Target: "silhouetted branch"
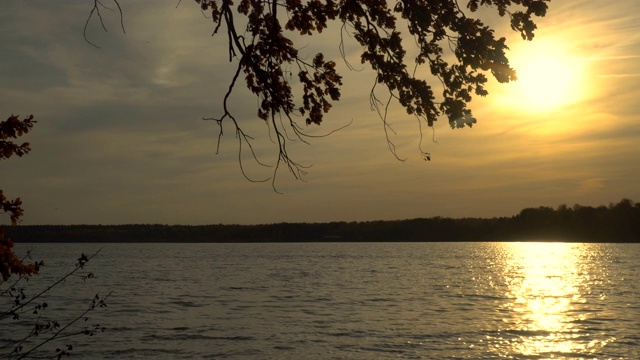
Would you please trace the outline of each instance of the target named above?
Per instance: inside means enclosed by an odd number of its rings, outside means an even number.
[[[96,330],[104,331],[106,328],[97,326],[93,330],[89,329],[85,329],[81,331],[61,336],[62,333],[68,328],[76,323],[81,319],[85,319],[87,314],[92,311],[97,307],[107,307],[105,300],[111,296],[111,292],[101,299],[98,294],[95,295],[88,308],[83,312],[67,323],[65,326],[59,327],[59,330],[54,333],[48,338],[38,344],[29,350],[21,354],[17,359],[22,359],[53,340],[76,335],[84,335],[93,336]],[[69,352],[72,348],[68,348]]]
[[[81,255],[73,270],[72,270],[47,287],[24,302],[20,302],[16,304],[10,308],[0,314],[0,320],[10,317],[12,317],[16,314],[22,309],[36,300],[56,286],[61,283],[74,274],[78,271],[84,268],[85,264],[99,253],[103,249],[99,249],[98,251],[89,256],[82,254]]]
[[[200,6],[200,11],[210,11],[214,36],[225,24],[229,61],[237,61],[237,67],[223,101],[222,116],[207,119],[216,121],[219,128],[216,153],[219,153],[224,120],[233,121],[239,143],[239,164],[244,177],[251,181],[242,164],[242,149],[247,146],[257,163],[264,166],[258,159],[252,145],[253,138],[246,134],[229,109],[229,98],[242,72],[247,87],[258,99],[257,116],[269,126],[268,136],[278,150],[271,178],[274,182],[281,164],[285,164],[296,179],[302,179],[308,167],[294,161],[288,151],[288,142],[299,140],[305,143],[308,136],[294,118],[303,118],[307,126],[322,123],[325,115],[341,96],[342,78],[335,68],[335,62],[324,58],[323,53],[317,53],[311,61],[304,61],[292,39],[292,33],[309,36],[322,32],[333,21],[340,26],[339,52],[348,70],[356,70],[346,58],[345,34],[350,36],[363,48],[359,60],[376,72],[375,83],[370,92],[371,107],[380,116],[389,150],[397,160],[402,161],[390,136],[394,131],[387,119],[391,102],[398,102],[408,114],[417,118],[420,141],[418,146],[423,159],[429,160],[431,155],[423,149],[424,125],[431,127],[444,115],[452,128],[472,127],[476,120],[467,106],[473,95],[484,96],[488,93],[484,87],[488,80],[484,73],[489,72],[500,82],[509,82],[517,78],[507,59],[505,37],[497,38],[493,30],[478,18],[471,17],[481,6],[494,9],[500,17],[508,17],[513,30],[518,31],[524,39],[532,40],[536,26],[531,17],[546,15],[548,0],[527,1],[523,0],[468,0],[464,10],[457,1],[366,1],[346,0],[341,2],[264,0],[234,2],[230,0],[195,0]],[[106,32],[101,10],[108,7],[95,0],[86,22],[83,34],[88,44],[98,47],[86,37],[88,24],[96,15]],[[404,37],[412,36],[416,46],[413,70],[408,69]],[[385,103],[379,101],[375,92],[377,84],[383,84],[390,94]],[[431,74],[442,87],[438,96],[422,74]],[[237,28],[235,15],[244,16],[247,24],[244,29]],[[294,82],[290,69],[294,62],[298,67],[298,83]],[[292,83],[301,87],[302,96],[294,96]],[[123,31],[124,27],[121,7],[117,0],[112,0],[117,5]]]
[[[101,13],[100,11],[100,7],[111,11],[115,11],[114,10],[106,6],[99,0],[94,0],[94,4],[86,20],[83,30],[83,36],[85,41],[96,48],[100,48],[99,46],[89,40],[87,36],[87,30],[90,22],[95,14],[99,19],[100,25],[106,33],[108,31]],[[120,23],[123,33],[126,33],[124,25],[123,12],[118,0],[110,0],[114,2],[117,7],[119,13],[120,19]]]
[[[100,249],[91,255],[81,254],[74,268],[44,289],[31,296],[26,295],[23,288],[15,286],[26,276],[21,276],[6,289],[2,291],[0,296],[8,298],[12,304],[10,308],[0,314],[0,321],[9,319],[20,320],[21,316],[28,313],[36,315],[33,326],[29,332],[19,338],[11,340],[0,346],[0,350],[11,349],[9,357],[16,356],[16,360],[27,357],[46,344],[52,341],[72,336],[81,335],[94,336],[98,331],[103,332],[104,328],[97,324],[75,332],[67,332],[65,331],[82,319],[87,320],[88,313],[99,307],[106,307],[106,299],[112,294],[110,293],[102,299],[97,293],[88,307],[74,318],[62,325],[58,321],[52,320],[43,321],[42,314],[49,307],[46,301],[34,303],[41,300],[46,293],[72,276],[80,276],[76,273],[85,267],[88,262],[100,252]],[[63,355],[69,355],[73,347],[69,346],[65,349],[57,351],[55,357],[59,358]],[[83,280],[95,278],[92,272],[81,276]],[[50,336],[40,341],[42,335],[50,332]],[[36,342],[29,345],[30,339]],[[28,305],[34,306],[27,310]]]

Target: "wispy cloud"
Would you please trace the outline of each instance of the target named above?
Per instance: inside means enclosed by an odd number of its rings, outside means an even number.
[[[90,7],[84,2],[0,2],[0,19],[4,30],[0,35],[0,108],[4,113],[34,113],[39,122],[28,138],[34,150],[28,157],[2,163],[2,188],[25,199],[26,223],[110,223],[133,222],[186,223],[246,223],[292,221],[364,220],[436,216],[478,216],[511,215],[527,206],[614,201],[623,196],[634,196],[640,165],[640,126],[637,79],[640,73],[640,22],[629,10],[637,7],[635,0],[607,3],[582,0],[552,2],[549,15],[540,21],[538,36],[533,43],[521,41],[502,18],[500,30],[509,35],[510,52],[555,40],[585,68],[584,86],[590,93],[574,103],[552,111],[516,111],[504,105],[501,96],[510,94],[512,87],[491,83],[489,97],[476,99],[470,104],[479,122],[471,129],[450,130],[445,118],[436,123],[434,143],[431,129],[424,129],[423,148],[433,154],[430,162],[420,159],[418,123],[399,106],[392,106],[389,119],[398,133],[390,135],[405,162],[400,162],[389,152],[382,123],[370,107],[368,95],[374,80],[369,70],[350,72],[340,57],[338,32],[329,29],[317,38],[301,37],[306,55],[320,49],[336,60],[344,75],[343,99],[336,104],[321,127],[309,127],[310,134],[323,134],[353,121],[352,125],[329,137],[313,139],[310,146],[299,141],[291,143],[291,155],[303,164],[312,165],[307,183],[296,182],[282,170],[277,185],[286,195],[278,195],[267,185],[247,182],[238,168],[238,143],[232,127],[225,127],[220,154],[215,155],[218,126],[201,118],[221,115],[221,101],[231,78],[234,65],[229,63],[225,37],[211,37],[212,21],[203,17],[196,3],[168,1],[124,3],[126,34],[120,32],[117,14],[108,12],[108,33],[93,23],[88,36],[102,48],[95,49],[82,40],[82,29]],[[267,124],[256,117],[257,99],[239,82],[231,104],[234,114],[255,141],[256,153],[264,161],[276,159]],[[245,169],[253,178],[267,178],[274,170],[247,160]],[[350,41],[348,60],[359,64],[359,46]]]
[[[586,179],[579,182],[576,191],[576,195],[581,196],[591,194],[606,187],[605,186],[606,178],[593,178],[591,179]]]
[[[597,75],[598,77],[603,78],[633,78],[640,77],[640,73],[629,73],[625,74],[601,74]]]

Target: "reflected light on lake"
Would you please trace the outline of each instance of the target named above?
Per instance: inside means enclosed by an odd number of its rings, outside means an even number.
[[[580,338],[580,328],[590,314],[585,294],[590,294],[590,267],[594,263],[586,262],[590,249],[588,244],[527,242],[528,243],[504,243],[505,250],[504,279],[507,291],[505,295],[508,301],[500,310],[509,315],[503,317],[502,335],[496,350],[503,356],[518,354],[527,356],[572,354],[573,353],[593,353],[614,339],[585,341]]]

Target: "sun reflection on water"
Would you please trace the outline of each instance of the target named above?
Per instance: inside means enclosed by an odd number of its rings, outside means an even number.
[[[589,293],[589,270],[584,267],[589,266],[584,259],[587,244],[528,242],[526,243],[504,243],[506,255],[504,273],[507,303],[500,310],[505,313],[496,350],[503,356],[511,356],[515,353],[526,356],[537,356],[544,355],[552,357],[564,354],[582,354],[595,352],[613,339],[586,341],[580,324],[588,320],[588,314],[585,295]]]

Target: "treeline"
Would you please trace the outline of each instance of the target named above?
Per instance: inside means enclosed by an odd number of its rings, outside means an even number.
[[[596,207],[576,205],[572,207],[561,205],[554,209],[550,207],[526,208],[513,217],[489,218],[466,218],[456,219],[439,217],[392,221],[309,223],[284,223],[257,225],[203,225],[199,226],[167,225],[40,225],[12,227],[8,229],[15,242],[252,242],[351,242],[408,241],[412,242],[459,241],[498,241],[547,240],[589,242],[640,242],[640,203],[634,203],[628,199],[623,199],[619,203]]]

